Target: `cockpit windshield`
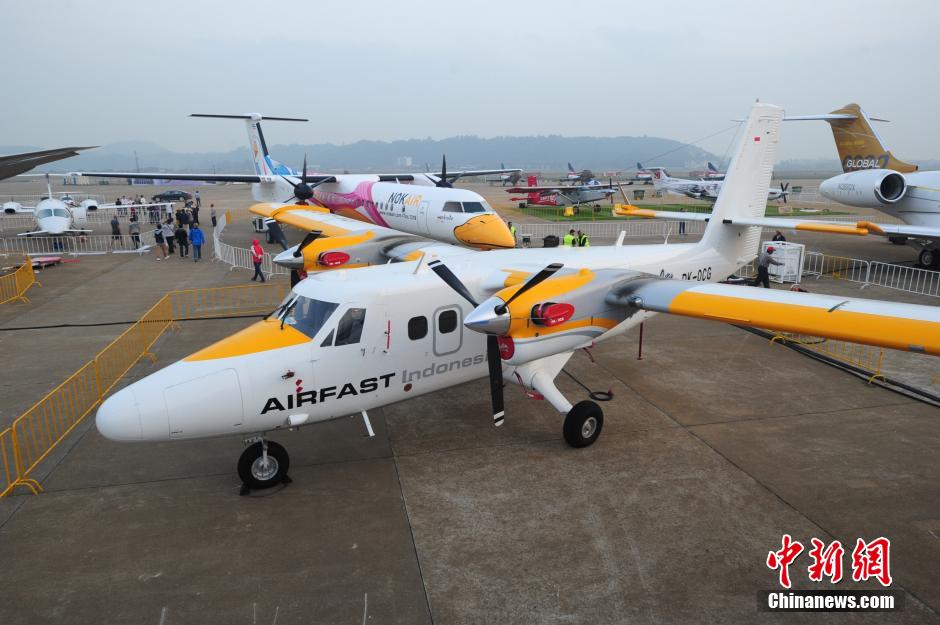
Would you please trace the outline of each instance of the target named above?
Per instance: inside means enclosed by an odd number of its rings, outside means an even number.
[[[44,209],[38,209],[35,215],[37,219],[42,219],[47,218],[53,216],[53,210],[46,208]]]
[[[69,217],[69,211],[66,209],[60,208],[52,209],[54,216],[66,218]]]
[[[297,296],[291,301],[285,300],[286,306],[278,316],[286,325],[292,326],[312,339],[323,327],[337,308],[339,304],[309,298],[302,296]]]
[[[483,203],[479,202],[463,202],[463,212],[468,213],[474,213],[487,212],[487,207]]]

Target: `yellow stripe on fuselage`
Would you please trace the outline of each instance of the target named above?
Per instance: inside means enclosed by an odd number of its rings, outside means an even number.
[[[514,340],[522,340],[562,333],[572,330],[590,327],[599,327],[605,330],[609,330],[617,326],[621,321],[612,319],[597,317],[592,317],[583,319],[570,321],[560,325],[550,327],[533,324],[528,318],[519,320],[523,325],[512,331],[510,335]],[[513,320],[514,325],[517,320]]]
[[[268,319],[254,324],[185,358],[184,361],[200,361],[241,356],[302,344],[310,340],[306,335],[286,324],[282,328],[280,320]]]
[[[830,312],[824,308],[761,301],[686,291],[678,294],[669,305],[670,313],[762,328],[829,338],[908,351],[921,351],[940,356],[940,325],[935,322],[848,311],[839,309]]]

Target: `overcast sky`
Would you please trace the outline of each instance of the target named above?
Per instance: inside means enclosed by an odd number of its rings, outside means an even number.
[[[269,143],[351,142],[362,139],[551,134],[608,136],[645,134],[691,142],[730,127],[729,119],[744,116],[755,98],[784,106],[791,115],[827,112],[855,100],[871,114],[893,120],[878,129],[900,158],[940,158],[940,120],[937,115],[940,3],[927,0],[884,2],[813,0],[760,1],[674,0],[666,3],[609,1],[476,2],[346,1],[213,2],[162,0],[158,2],[34,0],[4,3],[0,71],[4,96],[0,144],[50,147],[148,139],[177,151],[225,150],[244,145],[243,128],[231,122],[187,119],[190,112],[231,113],[258,111],[270,115],[310,117],[309,124],[271,124],[265,129]],[[837,157],[830,133],[824,122],[801,122],[784,126],[780,157]],[[697,144],[723,155],[733,135],[727,132]]]

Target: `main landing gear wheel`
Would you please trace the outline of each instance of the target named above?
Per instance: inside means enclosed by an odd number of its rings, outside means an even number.
[[[274,441],[261,441],[248,446],[241,455],[238,464],[238,474],[243,483],[242,494],[246,494],[251,490],[261,490],[291,481],[287,475],[289,467],[289,456],[284,447]]]
[[[919,254],[918,258],[920,263],[923,267],[928,268],[933,266],[937,259],[936,255],[934,250],[928,249],[923,249]]]
[[[584,400],[573,406],[566,416],[563,428],[564,438],[569,445],[576,448],[582,448],[592,445],[600,435],[603,425],[603,412],[599,405],[592,401]]]

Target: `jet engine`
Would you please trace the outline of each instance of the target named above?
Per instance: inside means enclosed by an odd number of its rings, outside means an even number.
[[[868,208],[879,208],[887,204],[892,204],[897,202],[905,196],[907,185],[906,180],[903,175],[895,171],[886,169],[871,169],[841,174],[821,182],[819,189],[821,194],[828,199],[847,205]]]
[[[3,203],[3,210],[4,214],[14,214],[18,213],[22,211],[22,205],[16,202],[11,201]]]

